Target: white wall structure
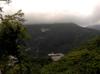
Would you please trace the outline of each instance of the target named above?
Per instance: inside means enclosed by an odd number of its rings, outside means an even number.
[[[53,61],[57,61],[61,59],[64,55],[65,54],[59,53],[50,53],[52,54],[48,54],[49,58],[50,56]]]

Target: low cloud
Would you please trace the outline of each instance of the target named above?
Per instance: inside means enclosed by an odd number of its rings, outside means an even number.
[[[11,6],[10,5],[8,6],[3,7],[5,8],[6,13],[10,14],[11,13],[16,12],[16,10],[22,9],[25,14],[26,23],[32,23],[30,24],[41,23],[55,23],[64,22],[64,23],[68,22],[72,22],[82,26],[85,26],[99,24],[100,22],[100,1],[98,0],[72,0],[68,1],[70,0],[54,0],[56,1],[52,0],[43,0],[46,2],[44,2],[40,0],[30,0],[30,3],[28,0],[24,0],[25,2],[23,4],[19,1],[21,0],[13,0]],[[29,4],[29,5],[27,4],[28,2]],[[50,5],[53,4],[52,6]],[[46,4],[47,3],[49,4]],[[34,6],[31,6],[32,5]]]

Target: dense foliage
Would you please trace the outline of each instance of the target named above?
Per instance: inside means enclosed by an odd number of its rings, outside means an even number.
[[[90,38],[97,36],[95,35],[100,35],[100,32],[95,30],[83,28],[72,23],[63,23],[57,24],[59,23],[52,24],[32,25],[27,25],[25,29],[25,26],[23,26],[24,17],[23,19],[23,14],[20,9],[18,12],[12,15],[8,15],[2,16],[4,15],[0,14],[0,73],[5,74],[100,74],[100,37],[96,37],[96,38],[90,41],[84,45],[78,48],[72,50],[67,53],[61,60],[54,62],[49,58],[48,59],[47,54],[53,51],[54,52],[61,52],[65,53],[66,52],[70,49],[78,46],[82,43],[86,41]],[[27,28],[31,35],[32,35],[32,39],[30,41],[26,41],[29,36],[29,35],[27,32],[26,28]],[[11,0],[7,0],[8,5],[10,1]],[[0,8],[0,12],[2,12],[2,8]]]
[[[96,36],[96,35],[100,35],[100,31],[98,31],[86,28],[81,27],[76,24],[72,23],[56,23],[52,24],[33,24],[29,25],[31,24],[26,25],[26,27],[28,30],[32,38],[30,40],[26,42],[29,47],[30,48],[32,49],[31,54],[36,57],[37,55],[41,57],[42,56],[47,56],[48,53],[55,52],[65,53],[69,51],[69,50],[79,46],[83,43],[92,38]]]
[[[43,66],[51,62],[51,60],[47,58],[33,58],[30,54],[29,56],[30,52],[29,54],[29,48],[27,48],[25,41],[29,38],[29,34],[28,34],[26,29],[23,24],[24,18],[23,20],[23,15],[24,15],[21,11],[20,9],[18,12],[12,15],[5,15],[3,18],[3,16],[1,17],[0,28],[0,72],[3,74],[31,74],[35,73],[36,74],[40,74],[40,71]]]
[[[23,20],[24,22],[23,15],[24,15],[21,11],[20,9],[18,12],[12,15],[6,15],[3,17],[2,15],[0,26],[0,68],[3,74],[11,74],[6,71],[9,71],[11,69],[15,69],[16,66],[20,69],[20,74],[21,74],[22,67],[23,61],[28,60],[24,58],[26,57],[26,51],[25,42],[24,42],[27,37],[27,34],[26,29],[22,24]],[[16,63],[19,63],[17,64],[13,64],[14,60],[13,61],[12,58],[13,56],[13,59],[16,59]],[[12,74],[14,74],[16,73],[11,72],[13,73]],[[15,66],[11,66],[14,65],[15,65]]]
[[[67,54],[64,58],[57,62],[55,62],[45,66],[46,67],[42,68],[41,72],[43,73],[41,74],[100,74],[100,37],[98,37],[94,39],[88,42],[88,43],[77,49],[75,49]]]
[[[20,12],[22,11],[18,11],[18,12],[12,15],[7,15],[1,19],[0,28],[0,70],[1,70],[3,74],[99,74],[100,72],[100,37],[96,37],[95,39],[91,40],[78,48],[72,50],[67,53],[60,61],[54,62],[50,59],[47,57],[43,57],[45,54],[41,53],[45,50],[46,54],[49,53],[51,50],[49,51],[50,48],[53,48],[52,52],[53,51],[65,52],[64,48],[68,47],[67,49],[71,47],[72,45],[73,47],[77,46],[84,41],[88,40],[88,39],[100,34],[100,32],[98,31],[93,30],[84,28],[82,28],[74,24],[70,23],[70,25],[67,24],[67,28],[65,23],[61,27],[59,24],[54,26],[46,25],[44,26],[47,30],[45,33],[43,29],[44,27],[42,26],[37,26],[31,27],[31,29],[28,28],[28,30],[32,35],[33,39],[31,40],[33,41],[32,44],[34,44],[34,47],[33,50],[30,50],[30,48],[27,48],[27,44],[31,47],[29,42],[25,40],[29,37],[28,36],[26,29],[22,24],[23,18],[22,19],[23,13]],[[12,56],[18,60],[15,62],[13,61],[15,60],[10,59],[11,55]],[[34,49],[41,49],[41,51],[42,52],[36,52]],[[73,32],[71,29],[71,28],[75,30]],[[57,50],[54,48],[58,48],[58,50]],[[35,57],[33,57],[33,55],[37,56]],[[59,50],[60,49],[64,49],[64,50]],[[32,34],[32,31],[34,31],[34,32]],[[48,27],[49,26],[49,29],[47,29]],[[35,52],[31,52],[32,51],[34,51]],[[41,58],[39,58],[40,56],[41,56]],[[34,30],[33,30],[32,29],[36,29]],[[38,38],[40,39],[35,39]],[[36,44],[33,43],[35,42]],[[57,26],[57,30],[56,28]],[[44,49],[43,51],[42,50],[43,49]],[[40,55],[38,55],[39,53]],[[82,32],[79,32],[80,31]],[[79,44],[76,44],[77,43]],[[48,45],[45,45],[46,44]]]
[[[1,70],[3,74],[99,74],[100,72],[100,37],[97,37],[89,41],[83,45],[78,48],[72,50],[67,53],[60,61],[54,62],[49,58],[42,58],[44,57],[39,58],[38,54],[37,55],[38,57],[33,57],[33,55],[31,55],[35,53],[30,52],[30,49],[25,47],[27,46],[25,39],[26,41],[27,35],[26,29],[22,24],[22,20],[24,19],[20,17],[24,14],[19,11],[13,15],[7,15],[3,18],[1,23],[0,24],[0,70]],[[75,41],[75,43],[78,41],[80,42],[86,39],[87,40],[92,37],[99,35],[99,31],[97,31],[89,29],[82,28],[81,33],[84,33],[83,34],[76,37],[76,39],[79,38],[81,38],[78,40],[76,40],[72,39],[72,42],[69,41],[70,45],[74,46],[73,45],[73,40]],[[43,33],[42,35],[47,36],[48,34],[49,33],[49,36],[51,37],[56,34],[58,36],[60,35],[56,33],[60,33],[60,34],[66,31],[66,32],[75,33],[74,37],[75,36],[76,36],[77,31],[81,30],[80,29],[80,27],[77,28],[76,32],[72,31],[74,32],[70,32],[70,30],[68,30],[64,29],[65,25],[62,26],[63,30],[62,31],[60,30],[61,26],[57,29],[60,29],[56,31],[55,30],[54,28],[53,35],[52,34],[52,32],[44,32]],[[66,39],[65,41],[61,39],[65,39],[66,34],[64,33],[62,37],[56,37],[57,40],[54,39],[53,41],[58,41],[58,43],[60,38],[61,40],[62,43],[64,41],[66,44]],[[13,63],[14,60],[10,59],[9,56],[13,56],[13,57],[17,58],[17,62]],[[83,36],[87,37],[84,39],[80,41],[79,40],[82,39],[81,36]],[[37,47],[41,47],[40,43],[39,45],[36,45],[37,49],[39,48]],[[77,26],[70,25],[74,27],[75,30]],[[91,33],[90,35],[86,36],[86,35],[90,33]],[[48,42],[43,42],[44,44]],[[56,45],[58,46],[59,45],[60,47],[60,44]],[[46,46],[44,47],[43,45],[43,48],[47,47]],[[45,40],[44,38],[42,41]],[[39,40],[34,41],[37,42],[37,41]],[[72,34],[70,35],[73,36]],[[60,48],[59,46],[58,48]],[[47,50],[46,52],[48,52]],[[89,33],[86,33],[87,32]],[[51,40],[50,38],[49,39]],[[52,45],[52,42],[51,43]]]

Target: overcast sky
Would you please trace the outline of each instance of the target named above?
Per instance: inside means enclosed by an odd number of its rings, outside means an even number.
[[[13,0],[11,1],[13,2],[8,5],[4,5],[2,3],[1,7],[3,5],[4,7],[4,11],[8,14],[12,13],[20,9],[23,9],[21,10],[25,13],[25,17],[28,23],[30,22],[31,23],[47,23],[62,22],[73,22],[83,26],[98,24],[100,23],[100,0]]]

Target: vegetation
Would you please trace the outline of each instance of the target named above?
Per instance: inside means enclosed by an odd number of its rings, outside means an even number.
[[[57,62],[55,62],[45,66],[46,67],[43,67],[41,71],[42,73],[43,74],[100,74],[100,37],[96,37],[96,38],[88,42],[88,43],[77,49],[75,49],[67,54],[66,55],[64,58]]]
[[[16,13],[12,15],[8,15],[4,16],[1,20],[0,27],[0,69],[2,72],[2,74],[99,74],[100,72],[100,37],[97,37],[89,41],[83,45],[78,48],[72,50],[67,53],[61,60],[53,63],[51,59],[46,57],[47,58],[40,57],[42,58],[37,57],[33,57],[33,56],[31,52],[27,46],[26,40],[28,37],[28,35],[26,29],[22,24],[23,18],[22,19],[23,13],[21,13],[21,10]],[[90,28],[89,30],[82,28],[84,29],[80,31],[85,34],[81,36],[85,36],[90,33],[93,33],[89,35],[91,36],[86,37],[86,40],[88,40],[88,38],[95,37],[93,36],[99,35],[99,31],[91,30]],[[63,31],[60,31],[60,28],[57,29],[59,29],[58,33],[63,33]],[[54,31],[53,31],[54,34],[58,32]],[[67,29],[64,29],[65,26],[63,27],[64,31]],[[58,39],[63,39],[63,37],[59,38]],[[74,26],[74,30],[75,28],[77,26]],[[79,29],[81,28],[79,27],[78,27]],[[81,39],[80,37],[79,41]],[[55,40],[57,41],[59,40]],[[45,48],[44,46],[43,48]],[[12,58],[13,56],[13,60]],[[72,28],[72,25],[71,26]],[[86,31],[83,31],[84,30]],[[92,32],[93,31],[95,32]],[[86,33],[87,32],[89,33]],[[38,48],[38,45],[37,46]]]
[[[20,9],[18,12],[12,15],[6,15],[3,17],[2,17],[0,25],[0,70],[1,70],[3,74],[99,74],[100,72],[100,50],[100,37],[96,37],[95,39],[91,40],[78,48],[72,50],[67,53],[61,60],[56,62],[52,62],[50,58],[44,57],[39,58],[38,54],[42,54],[39,52],[40,53],[35,53],[37,57],[33,57],[33,50],[29,50],[29,48],[27,48],[27,44],[29,45],[28,40],[27,42],[28,35],[25,26],[22,24],[24,20],[22,16],[24,15],[21,11]],[[59,45],[57,48],[62,49],[64,49],[59,46],[62,46],[63,45],[67,47],[68,43],[70,43],[70,47],[73,46],[80,46],[76,44],[78,42],[80,45],[85,39],[85,41],[89,39],[90,38],[95,37],[95,36],[100,34],[99,31],[97,31],[89,29],[82,28],[74,24],[70,23],[70,25],[69,25],[63,24],[62,26],[58,25],[52,26],[52,25],[45,26],[47,29],[48,27],[53,31],[43,32],[41,34],[40,29],[44,27],[38,26],[36,26],[32,27],[32,29],[28,28],[28,31],[33,34],[33,33],[29,31],[33,29],[34,29],[34,35],[31,36],[34,38],[41,37],[41,35],[45,38],[46,36],[46,41],[48,41],[48,42],[45,42],[45,39],[41,40],[40,39],[36,41],[34,41],[38,43],[34,45],[36,50],[37,49],[49,48],[49,46],[48,45],[52,48],[55,48]],[[43,42],[44,44],[48,43],[50,43],[46,45],[44,47]],[[67,26],[71,28],[66,30]],[[74,30],[73,32],[71,29],[72,27]],[[56,40],[59,44],[58,44],[55,43]],[[52,42],[50,42],[47,40],[49,39]],[[55,36],[55,39],[51,40]],[[14,59],[11,59],[11,57],[14,57]],[[61,34],[61,37],[58,36]],[[53,45],[53,46],[51,45],[49,44],[54,44]],[[48,50],[45,51],[48,53]],[[57,50],[53,49],[56,51],[59,51]],[[40,32],[37,32],[38,30]],[[75,36],[75,38],[72,37]],[[56,28],[57,26],[57,30]],[[36,32],[35,34],[35,30]],[[37,35],[35,35],[36,34],[37,33]],[[56,34],[56,36],[54,35]],[[84,39],[83,37],[84,35]],[[43,47],[41,46],[43,45]],[[82,39],[84,40],[81,40]],[[73,41],[70,41],[71,40]],[[39,41],[41,42],[38,42]],[[62,43],[63,42],[65,43]],[[42,45],[41,44],[42,42]]]
[[[30,34],[32,38],[26,42],[26,43],[31,50],[30,54],[35,57],[37,57],[37,55],[40,57],[44,57],[48,55],[48,53],[55,52],[66,53],[70,50],[74,48],[78,47],[82,44],[86,42],[88,40],[98,35],[100,35],[100,31],[98,31],[86,28],[81,27],[76,24],[72,23],[56,23],[52,24],[33,24],[31,25],[29,24],[25,26],[28,30],[28,31]]]
[[[40,74],[40,70],[44,65],[48,64],[51,60],[47,59],[49,58],[44,59],[43,57],[43,59],[37,58],[32,58],[32,56],[28,53],[29,51],[26,45],[25,41],[29,38],[29,34],[28,34],[26,29],[23,24],[24,18],[23,20],[23,15],[24,15],[21,11],[20,9],[18,12],[12,15],[5,15],[3,18],[3,16],[1,17],[0,30],[0,70],[2,73],[3,74],[31,74],[35,73],[36,74]]]
[[[68,24],[63,23],[59,24],[52,24],[41,25],[36,25],[33,26],[28,24],[25,29],[25,27],[23,24],[24,19],[23,17],[24,13],[20,12],[22,11],[20,9],[18,12],[12,15],[8,15],[2,16],[4,15],[0,14],[0,72],[3,74],[100,74],[100,38],[96,35],[100,35],[100,32],[96,30],[89,29],[83,28],[72,23],[66,23]],[[63,53],[67,52],[66,54],[61,60],[54,62],[49,58],[46,55],[52,51],[57,52],[63,52]],[[90,38],[94,37],[96,36],[97,36],[97,37],[91,40],[84,44],[85,45],[80,46],[80,44],[86,41]],[[32,36],[32,40],[28,41],[26,40],[29,38],[29,34],[27,32],[26,28],[27,28],[30,33]],[[77,47],[79,46],[81,47],[71,50],[68,53],[67,51],[73,47]],[[2,8],[0,8],[0,11],[2,11]],[[9,2],[11,0],[8,0],[8,4]],[[31,48],[32,48],[32,50],[28,50]],[[40,57],[41,55],[41,59]]]
[[[2,15],[4,14],[0,13],[0,73],[5,74],[25,74],[25,72],[27,72],[29,67],[31,63],[30,64],[30,59],[28,55],[26,46],[25,41],[28,37],[28,34],[25,27],[23,25],[24,18],[23,17],[24,13],[20,12],[22,11],[20,9],[17,13],[10,15]],[[6,1],[8,5],[10,2],[10,0],[0,0],[2,1]],[[0,7],[0,12],[3,12],[2,7]]]

